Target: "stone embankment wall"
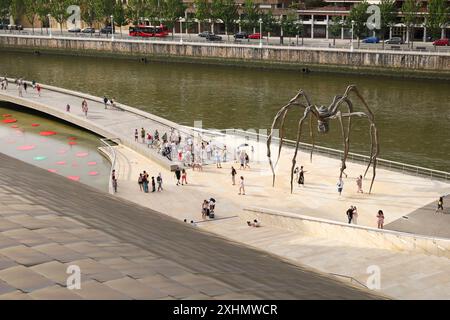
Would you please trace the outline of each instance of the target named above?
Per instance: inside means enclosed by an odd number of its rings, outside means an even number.
[[[175,60],[219,64],[226,64],[275,68],[296,69],[302,71],[333,71],[357,73],[362,72],[367,73],[425,77],[450,79],[450,53],[439,52],[387,51],[365,50],[357,50],[351,51],[347,49],[266,46],[262,47],[244,44],[204,43],[184,43],[169,41],[155,41],[123,40],[117,39],[113,42],[109,39],[92,38],[78,39],[67,37],[55,38],[27,36],[10,36],[6,34],[0,34],[0,48],[45,52],[50,51],[68,54],[117,56],[138,58],[144,61],[157,60]]]

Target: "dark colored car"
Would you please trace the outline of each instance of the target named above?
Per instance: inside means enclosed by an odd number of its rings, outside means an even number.
[[[113,29],[111,26],[106,26],[102,28],[101,27],[100,33],[105,34],[111,34]],[[114,32],[115,34],[115,29]]]
[[[209,36],[209,35],[213,35],[213,33],[209,31],[204,31],[198,34],[199,37],[205,37],[205,38]]]
[[[449,39],[445,38],[443,38],[441,39],[435,40],[433,43],[434,46],[449,46]]]
[[[94,28],[89,27],[84,29],[80,32],[85,33],[95,33],[95,28]]]
[[[214,34],[212,33],[206,36],[206,38],[207,41],[221,41],[222,39],[222,37]]]
[[[68,32],[73,33],[80,33],[81,31],[81,29],[79,28],[72,28],[68,30]]]
[[[249,35],[248,34],[247,32],[239,32],[235,34],[234,37],[236,39],[247,39]]]
[[[402,38],[400,37],[393,37],[385,41],[386,44],[403,44],[404,42]]]
[[[23,30],[23,26],[21,25],[9,25],[7,26],[8,30]]]
[[[368,37],[363,40],[361,41],[364,43],[379,43],[379,41],[380,41],[378,37]]]
[[[7,30],[8,28],[8,23],[6,23],[0,22],[0,30]]]

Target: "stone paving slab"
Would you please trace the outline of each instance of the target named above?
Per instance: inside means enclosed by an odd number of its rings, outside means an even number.
[[[45,244],[49,242],[47,238],[34,230],[32,230],[25,228],[18,228],[16,229],[2,232],[3,235],[15,240],[24,245],[29,246],[33,246],[38,245]]]
[[[41,275],[57,284],[62,286],[66,286],[66,282],[69,275],[66,271],[67,271],[67,266],[61,262],[55,261],[51,261],[46,263],[40,264],[32,267],[29,269]]]
[[[17,245],[19,246],[5,248],[0,250],[0,254],[7,257],[12,260],[22,265],[31,266],[47,262],[52,260],[50,257],[38,251],[26,246],[22,245]]]
[[[4,281],[9,285],[14,287],[26,293],[43,288],[54,285],[54,282],[49,280],[41,275],[35,272],[30,269],[23,266],[16,266],[0,271],[0,280]]]
[[[94,280],[90,280],[81,284],[81,289],[76,291],[77,295],[81,296],[83,299],[96,300],[131,300],[132,298],[104,284],[102,284]]]
[[[33,246],[32,248],[54,259],[63,263],[87,258],[88,257],[73,250],[72,250],[66,246],[55,243],[49,243],[37,246]]]
[[[68,290],[67,288],[57,285],[48,287],[38,290],[32,291],[29,295],[32,299],[43,300],[80,300],[83,298],[75,292],[78,292],[75,290]]]
[[[154,299],[159,299],[168,295],[157,289],[149,287],[142,283],[134,279],[126,277],[128,278],[125,278],[109,281],[104,284],[135,299],[143,300]]]

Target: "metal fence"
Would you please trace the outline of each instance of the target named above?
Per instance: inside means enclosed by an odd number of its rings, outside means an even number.
[[[419,176],[428,177],[432,179],[439,179],[447,181],[450,180],[450,172],[441,171],[394,161],[378,158],[377,161],[378,166],[388,169]],[[228,129],[226,130],[221,130],[222,133],[233,134],[237,136],[245,137],[252,140],[266,141],[268,136],[236,129]],[[342,159],[344,152],[340,150],[319,146],[315,145],[314,148],[314,152],[320,153],[335,158]],[[348,155],[348,161],[366,164],[369,164],[370,157],[368,156],[350,152]],[[300,142],[299,148],[305,151],[311,151],[312,145],[307,143]],[[283,143],[288,146],[295,147],[296,141],[285,139],[284,138]],[[279,142],[280,138],[273,138],[273,142]]]

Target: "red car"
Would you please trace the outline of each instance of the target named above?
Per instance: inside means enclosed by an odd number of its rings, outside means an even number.
[[[252,33],[254,34],[250,34],[248,37],[248,39],[261,39],[262,37],[260,33]]]
[[[440,39],[433,42],[433,45],[436,46],[449,46],[449,39],[445,38],[441,39]]]

